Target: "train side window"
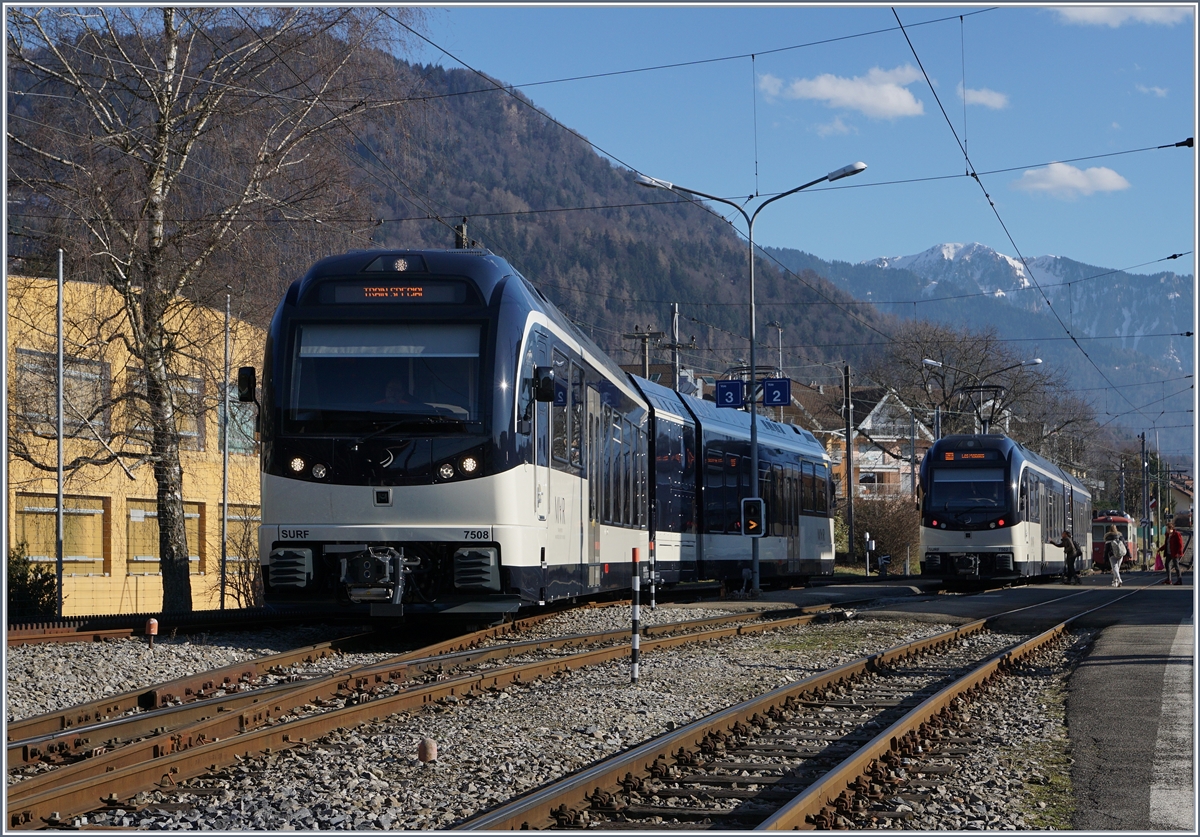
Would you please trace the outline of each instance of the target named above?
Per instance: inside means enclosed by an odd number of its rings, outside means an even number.
[[[570,463],[575,466],[582,466],[582,459],[584,416],[584,382],[583,369],[573,361],[570,365],[571,379],[570,427],[569,435]]]
[[[554,373],[554,399],[551,412],[551,442],[552,456],[555,461],[564,463],[568,461],[568,437],[569,433],[568,414],[569,407],[568,364],[566,356],[555,348],[552,352],[552,365]]]
[[[705,462],[704,485],[705,522],[704,530],[708,533],[720,533],[725,531],[724,510],[724,454],[721,448],[715,445],[705,445]]]
[[[784,493],[782,468],[778,465],[772,465],[770,473],[770,494],[766,507],[774,513],[768,515],[769,530],[773,536],[780,537],[785,535],[784,526],[785,517],[783,513],[784,505],[782,500]]]
[[[696,456],[696,437],[694,425],[685,425],[682,430],[682,444],[681,448],[682,464],[682,479],[680,487],[680,494],[683,518],[681,531],[685,533],[696,533],[698,528],[697,522],[696,493],[696,474],[695,470]]]
[[[814,511],[823,516],[828,514],[828,495],[827,491],[828,479],[828,470],[825,464],[821,463],[814,466]]]

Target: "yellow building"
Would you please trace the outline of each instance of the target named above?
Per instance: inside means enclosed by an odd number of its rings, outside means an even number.
[[[129,332],[120,295],[108,286],[69,281],[64,285],[64,482],[63,615],[70,616],[159,611],[162,607],[162,578],[159,566],[155,483],[147,445],[148,429],[135,399],[127,398],[142,378],[121,334]],[[168,316],[180,336],[180,357],[188,357],[175,378],[183,473],[183,492],[194,610],[219,608],[222,575],[223,471],[222,394],[228,399],[229,435],[225,605],[230,608],[252,603],[256,577],[259,482],[258,452],[253,433],[254,406],[237,403],[236,386],[223,387],[225,315],[180,299]],[[9,276],[7,307],[8,444],[6,516],[9,549],[23,543],[30,559],[55,569],[57,508],[56,281]],[[265,332],[244,322],[230,320],[230,367],[261,364]]]

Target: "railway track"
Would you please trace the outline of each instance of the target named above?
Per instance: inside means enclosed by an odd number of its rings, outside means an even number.
[[[628,655],[628,630],[525,641],[516,638],[522,630],[555,614],[544,615],[481,631],[369,665],[264,689],[246,690],[264,672],[280,672],[285,666],[333,655],[360,639],[356,637],[296,650],[83,706],[19,722],[9,727],[8,758],[10,781],[8,792],[9,827],[26,829],[65,824],[74,816],[105,806],[122,805],[140,791],[171,785],[253,755],[308,742],[333,729],[352,726],[436,701],[495,688]],[[763,615],[758,612],[644,628],[644,649],[782,627],[825,617],[829,606],[820,606],[794,616],[751,623]],[[506,665],[496,661],[549,652],[558,656]],[[481,644],[506,635],[511,641],[486,647]]]
[[[997,679],[1064,638],[1072,621],[1097,608],[1089,608],[1037,635],[999,646],[987,626],[1002,614],[894,648],[809,677],[727,709],[624,752],[461,823],[461,830],[505,830],[563,828],[773,830],[877,827],[880,820],[907,816],[902,800],[919,798],[978,743],[967,728],[965,708]],[[1056,601],[1079,598],[1076,592]]]

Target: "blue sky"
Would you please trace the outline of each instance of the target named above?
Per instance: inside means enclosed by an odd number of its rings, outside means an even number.
[[[1195,249],[1196,166],[1194,148],[1151,149],[1194,137],[1196,121],[1196,25],[1193,6],[1065,8],[1002,6],[896,6],[905,39],[891,6],[648,7],[626,6],[456,6],[428,9],[424,34],[443,51],[425,44],[410,58],[456,68],[465,64],[520,89],[553,117],[583,135],[618,165],[710,194],[733,198],[782,192],[858,160],[870,166],[862,175],[785,198],[767,208],[755,223],[755,241],[849,262],[918,253],[940,242],[980,242],[1010,256],[1060,255],[1101,267],[1195,274],[1193,255],[1162,263],[1163,257]]]

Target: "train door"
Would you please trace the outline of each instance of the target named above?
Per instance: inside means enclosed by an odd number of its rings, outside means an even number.
[[[577,568],[580,587],[587,587],[589,581],[586,554],[584,549],[586,513],[586,469],[586,406],[583,368],[572,360],[569,364],[570,376],[570,405],[567,419],[570,423],[568,444],[569,478],[564,480],[568,485],[566,494],[569,512],[567,516],[569,524],[566,534],[568,549],[567,561]]]
[[[1040,570],[1043,575],[1046,571],[1046,546],[1049,518],[1049,493],[1042,484],[1040,478],[1035,481],[1037,497],[1039,526],[1037,536],[1040,559]]]
[[[787,540],[788,573],[794,575],[800,572],[802,537],[800,533],[800,518],[798,490],[795,468],[784,468],[782,476],[782,511],[785,516],[784,521],[784,529]]]
[[[602,421],[600,393],[595,387],[589,385],[586,389],[586,410],[587,444],[584,452],[586,465],[585,471],[587,502],[586,522],[583,528],[584,536],[583,553],[587,568],[586,584],[588,588],[599,588],[601,577],[600,550],[600,516],[603,499],[602,492],[604,483],[603,440],[607,428]]]
[[[550,469],[549,465],[550,447],[549,404],[537,401],[535,409],[534,432],[534,505],[537,522],[544,522],[548,519]],[[534,330],[534,362],[536,367],[548,367],[550,360],[549,338],[546,333]]]

